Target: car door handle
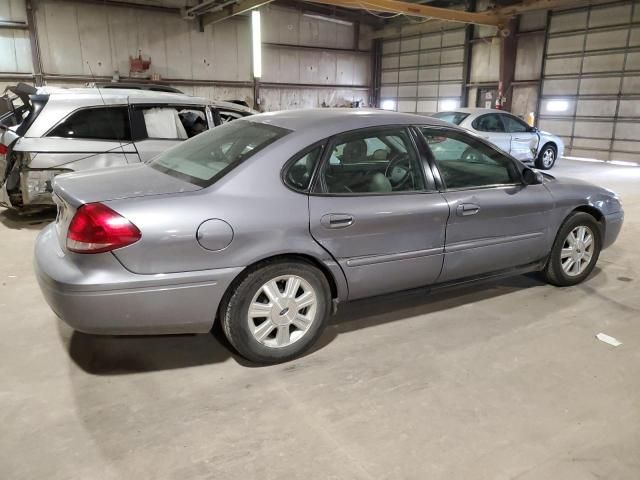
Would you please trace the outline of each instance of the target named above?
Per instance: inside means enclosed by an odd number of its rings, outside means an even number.
[[[354,223],[354,219],[352,215],[348,214],[326,214],[321,219],[321,224],[326,228],[330,228],[335,229],[348,227]]]
[[[480,210],[480,206],[479,206],[475,204],[466,203],[458,205],[456,211],[458,216],[466,216],[473,215],[477,214]]]

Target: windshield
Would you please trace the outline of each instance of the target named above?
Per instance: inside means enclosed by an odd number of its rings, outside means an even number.
[[[150,163],[151,167],[165,173],[203,187],[211,185],[238,164],[287,134],[289,130],[269,125],[240,120],[211,129],[166,151],[153,159]]]
[[[440,112],[433,115],[433,117],[453,124],[458,125],[466,118],[470,115],[468,113],[456,112]]]

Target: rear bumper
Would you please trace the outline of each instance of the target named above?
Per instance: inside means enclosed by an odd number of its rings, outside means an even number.
[[[231,282],[244,269],[240,267],[193,272],[150,275],[135,274],[126,270],[111,253],[85,255],[63,252],[59,245],[54,225],[50,225],[43,230],[36,240],[34,266],[39,285],[48,304],[63,321],[76,330],[96,334],[142,334],[203,333],[211,330],[220,301]]]
[[[621,230],[624,220],[624,213],[625,212],[622,211],[611,214],[604,216],[605,222],[605,228],[602,249],[606,248],[612,245],[616,240]]]

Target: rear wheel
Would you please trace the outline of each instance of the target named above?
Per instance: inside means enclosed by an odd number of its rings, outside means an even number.
[[[323,273],[313,266],[303,262],[284,261],[286,262],[266,263],[248,272],[235,289],[221,309],[221,319],[224,332],[232,346],[244,357],[257,363],[275,363],[289,360],[300,355],[312,346],[323,331],[329,316],[331,295],[329,285]]]
[[[540,152],[535,162],[536,168],[544,170],[550,170],[554,165],[556,160],[557,152],[556,148],[551,144],[546,144]]]
[[[581,212],[575,212],[567,219],[559,231],[550,256],[544,271],[545,277],[549,283],[559,286],[571,286],[581,282],[587,278],[595,266],[601,250],[601,240],[599,224],[592,215]]]

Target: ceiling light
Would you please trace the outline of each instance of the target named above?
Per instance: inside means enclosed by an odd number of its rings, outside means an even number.
[[[251,15],[252,25],[252,42],[253,64],[253,74],[254,78],[260,78],[262,73],[261,68],[261,31],[260,10],[253,10]]]

